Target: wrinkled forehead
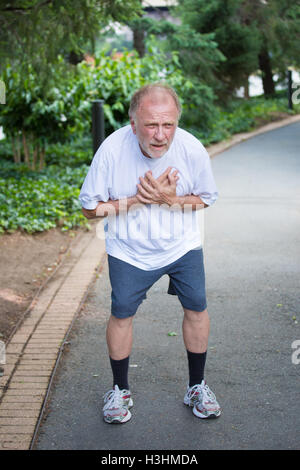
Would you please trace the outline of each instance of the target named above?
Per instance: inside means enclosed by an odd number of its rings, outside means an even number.
[[[166,91],[161,89],[156,89],[150,91],[142,97],[136,112],[137,117],[139,117],[149,113],[159,113],[170,114],[174,115],[174,118],[177,119],[179,115],[179,111],[177,107],[176,103],[172,95]]]
[[[139,102],[139,107],[143,107],[151,104],[152,105],[158,105],[162,104],[171,106],[175,106],[177,108],[175,101],[171,94],[166,90],[158,88],[151,90],[142,97],[140,103]]]

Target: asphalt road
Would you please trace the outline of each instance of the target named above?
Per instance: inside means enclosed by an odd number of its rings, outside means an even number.
[[[300,350],[292,348],[293,341],[300,340],[300,301],[299,297],[300,249],[300,122],[253,138],[215,157],[212,162],[214,173],[220,193],[218,202],[205,212],[205,228],[204,251],[206,271],[208,306],[211,319],[211,329],[206,370],[207,382],[216,395],[223,409],[220,419],[208,421],[197,419],[182,402],[188,380],[186,355],[181,334],[182,310],[177,298],[166,294],[168,280],[164,277],[153,286],[136,316],[134,326],[134,344],[129,375],[134,404],[132,420],[124,425],[109,425],[102,420],[102,396],[111,386],[111,374],[105,339],[105,326],[110,310],[110,290],[106,263],[95,283],[82,312],[75,322],[69,338],[70,344],[63,354],[51,392],[47,415],[41,427],[35,449],[71,450],[131,450],[292,449],[300,449],[299,377],[300,369]],[[172,330],[178,336],[167,336]]]

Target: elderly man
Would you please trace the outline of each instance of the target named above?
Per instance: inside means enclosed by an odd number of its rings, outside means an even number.
[[[112,293],[111,315],[108,322],[106,336],[113,377],[113,388],[104,395],[103,419],[109,423],[125,423],[131,418],[132,399],[128,382],[129,359],[132,347],[132,321],[138,307],[146,297],[146,293],[157,280],[166,273],[169,277],[169,294],[177,295],[184,311],[183,326],[183,338],[187,353],[189,380],[184,400],[185,404],[193,408],[193,414],[200,418],[216,418],[221,412],[218,402],[204,379],[204,372],[209,332],[209,319],[206,302],[203,257],[198,219],[198,211],[214,203],[217,198],[217,191],[211,169],[210,158],[202,145],[195,137],[177,126],[182,109],[175,91],[163,82],[143,86],[133,95],[129,111],[130,124],[116,131],[105,140],[96,153],[81,190],[80,197],[83,213],[87,218],[108,217],[108,224],[106,232],[106,244]]]

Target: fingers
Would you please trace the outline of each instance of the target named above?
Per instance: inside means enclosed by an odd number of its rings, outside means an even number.
[[[157,188],[157,187],[160,182],[157,178],[157,181],[153,176],[151,171],[148,171],[145,175],[145,181],[151,184],[149,185],[153,187],[151,188]],[[141,181],[141,178],[140,179]]]
[[[138,193],[136,196],[136,198],[137,198],[139,202],[146,204],[151,204],[155,202],[150,199],[146,197],[145,197]]]
[[[137,185],[138,188],[142,187],[146,191],[151,193],[153,191],[154,187],[151,183],[152,183],[150,179],[145,177],[146,178],[140,177],[139,180],[140,180],[140,184]],[[156,183],[155,179],[154,179],[151,174],[151,177],[155,182]]]
[[[147,198],[151,197],[151,195],[148,190],[144,188],[142,184],[138,184],[137,187],[140,195]],[[151,188],[152,190],[154,189],[152,188]]]
[[[178,170],[175,170],[175,171],[167,176],[169,184],[174,184],[178,181],[179,177],[178,174]]]
[[[156,180],[153,176],[151,170],[147,171],[144,177],[139,178],[140,182],[137,186],[140,198],[145,199],[143,201],[140,199],[140,202],[144,202],[148,202],[153,199],[155,191],[167,186],[175,185],[179,178],[178,174],[178,170],[174,170],[171,174],[172,167],[168,167]]]
[[[157,187],[157,183],[163,184],[167,182],[167,183],[171,184],[176,182],[179,178],[178,173],[179,172],[176,168],[171,174],[172,167],[168,167],[157,179],[153,178],[152,173],[153,172],[149,171],[145,174],[145,178],[149,183],[153,185],[153,187]]]
[[[172,167],[168,167],[157,179],[158,182],[162,182],[163,180],[167,179],[168,175],[172,169]],[[152,172],[148,172],[145,174],[150,173]]]

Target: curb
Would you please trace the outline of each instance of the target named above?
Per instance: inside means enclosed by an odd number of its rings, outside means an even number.
[[[4,369],[4,374],[0,379],[0,450],[26,450],[30,449],[40,420],[55,367],[63,349],[67,334],[76,315],[79,311],[105,255],[105,243],[103,233],[99,235],[99,224],[93,225],[90,232],[81,232],[72,245],[69,253],[60,266],[54,278],[41,293],[31,310],[10,340],[6,348],[6,363]]]
[[[235,135],[227,141],[223,141],[212,145],[207,147],[206,148],[211,158],[212,158],[230,148],[233,146],[238,144],[251,138],[256,136],[288,125],[296,122],[300,121],[300,115],[299,114],[286,118],[282,120],[272,122],[261,127],[251,132],[240,133]]]

